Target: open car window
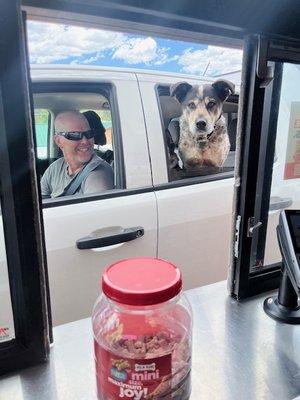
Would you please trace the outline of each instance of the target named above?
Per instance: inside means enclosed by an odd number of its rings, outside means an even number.
[[[199,117],[192,116],[189,121],[190,110],[184,110],[188,108],[186,104],[181,104],[170,92],[170,86],[158,85],[156,89],[158,96],[162,127],[166,151],[166,156],[168,169],[169,181],[189,178],[193,178],[199,176],[212,175],[232,172],[234,169],[235,159],[236,137],[237,119],[238,99],[238,95],[232,95],[223,103],[222,108],[223,133],[226,138],[218,145],[211,145],[212,142],[217,143],[219,139],[214,134],[214,128],[208,137],[211,139],[202,144],[199,139],[201,131],[193,130],[192,125],[196,123],[196,118],[201,119],[201,109],[198,113]],[[184,126],[187,141],[181,140],[181,147],[180,144],[180,137],[184,137],[181,132]],[[222,147],[226,147],[223,157],[218,159],[216,155],[222,151]],[[186,153],[190,158],[194,157],[196,161],[184,160]],[[211,146],[211,151],[204,150]],[[208,113],[206,109],[202,114]],[[213,120],[212,123],[219,123]],[[191,165],[194,161],[195,166]]]
[[[106,169],[111,169],[113,176],[113,188],[111,184],[110,189],[118,188],[118,184],[119,180],[117,174],[121,167],[115,160],[115,148],[113,114],[110,104],[109,84],[104,89],[97,92],[75,91],[67,91],[59,85],[54,86],[49,91],[44,87],[34,93],[35,123],[35,128],[37,152],[37,163],[38,175],[42,183],[43,178],[52,170],[56,171],[58,163],[62,164],[65,160],[63,152],[54,139],[55,135],[54,121],[57,115],[63,112],[76,112],[84,115],[88,122],[90,127],[94,134],[93,139],[94,144],[93,154],[97,156],[99,160],[103,161]],[[75,194],[80,195],[85,194],[81,186]],[[57,192],[53,191],[53,197],[51,193],[51,198],[57,197]],[[70,183],[67,181],[61,184],[66,186]],[[75,142],[68,139],[68,143],[74,144]],[[99,192],[99,189],[95,189],[95,193]],[[94,170],[98,173],[98,167]],[[97,181],[95,187],[99,187]],[[52,172],[51,179],[54,176]],[[68,179],[63,176],[62,179]],[[98,178],[101,179],[100,173]]]

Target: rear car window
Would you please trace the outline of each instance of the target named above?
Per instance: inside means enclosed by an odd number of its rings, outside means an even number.
[[[170,86],[162,85],[157,85],[157,96],[159,103],[161,117],[162,129],[164,137],[166,157],[168,170],[169,181],[172,181],[200,176],[212,175],[226,173],[234,171],[237,118],[238,99],[237,96],[231,96],[223,103],[222,120],[224,123],[224,133],[227,137],[226,142],[227,150],[225,155],[220,162],[216,156],[216,152],[221,150],[216,146],[214,147],[202,164],[197,164],[198,153],[206,149],[210,142],[201,143],[200,136],[197,131],[189,133],[189,137],[193,137],[193,146],[195,146],[192,150],[195,154],[195,166],[188,165],[181,152],[183,147],[179,145],[181,134],[181,128],[180,123],[183,113],[183,106],[170,92]],[[189,125],[193,123],[187,120],[185,123],[186,130],[190,131]],[[191,149],[191,145],[188,141],[184,144]],[[200,114],[199,119],[202,118]]]

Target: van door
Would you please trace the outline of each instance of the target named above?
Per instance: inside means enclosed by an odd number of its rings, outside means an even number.
[[[53,326],[90,316],[93,304],[100,292],[100,278],[105,267],[123,258],[145,256],[155,257],[157,253],[157,213],[155,196],[153,192],[146,135],[139,92],[134,74],[91,70],[81,71],[75,68],[72,72],[62,68],[59,73],[60,83],[54,83],[56,71],[32,71],[34,80],[42,87],[44,78],[48,76],[48,84],[53,77],[53,86],[47,95],[45,85],[36,97],[35,108],[51,109],[50,115],[62,110],[65,105],[79,110],[90,108],[89,98],[94,102],[92,84],[95,88],[95,96],[99,94],[99,107],[111,114],[112,127],[106,127],[106,135],[108,140],[108,130],[113,137],[111,144],[114,155],[114,167],[116,188],[105,192],[91,195],[77,195],[44,201],[44,220],[53,321]],[[107,95],[107,102],[103,101],[108,86],[112,90]],[[65,85],[72,73],[72,85]],[[70,95],[67,91],[74,90],[78,95]],[[81,240],[81,249],[76,245]],[[53,97],[56,93],[60,93],[58,97]],[[103,247],[103,239],[107,242]],[[48,98],[49,104],[44,103]],[[83,102],[78,101],[82,98]]]
[[[226,279],[229,262],[230,235],[231,229],[231,216],[234,180],[233,179],[233,165],[223,170],[228,171],[216,175],[188,178],[172,181],[168,173],[166,144],[164,132],[164,116],[160,114],[159,98],[159,86],[168,86],[177,82],[179,78],[167,76],[158,77],[140,74],[138,76],[144,107],[152,165],[155,194],[157,199],[159,227],[158,256],[173,262],[181,268],[183,272],[185,288],[188,289]],[[199,81],[187,80],[191,84],[199,84]]]

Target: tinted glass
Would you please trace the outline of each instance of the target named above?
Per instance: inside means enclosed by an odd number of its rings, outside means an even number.
[[[281,209],[300,209],[300,69],[299,65],[293,64],[285,63],[283,67],[283,72],[279,111],[278,112],[278,120],[276,140],[275,157],[273,167],[273,171],[267,235],[265,257],[264,265],[268,265],[281,262],[281,255],[277,241],[276,228]]]

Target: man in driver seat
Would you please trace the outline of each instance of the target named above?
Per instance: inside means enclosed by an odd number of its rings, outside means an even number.
[[[111,166],[94,153],[94,140],[95,132],[91,130],[88,122],[84,115],[79,112],[73,111],[68,111],[58,114],[55,120],[55,133],[54,140],[57,146],[62,150],[63,156],[51,164],[45,172],[41,180],[41,189],[43,198],[54,198],[67,195],[76,194],[88,194],[100,192],[114,188],[114,175]]]

